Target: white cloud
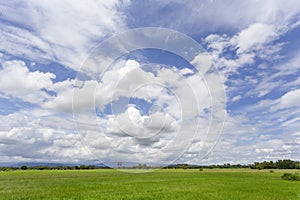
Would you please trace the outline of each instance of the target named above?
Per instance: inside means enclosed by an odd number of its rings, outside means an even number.
[[[96,106],[103,110],[105,105],[113,101],[118,101],[121,97],[127,99],[133,98],[142,99],[152,105],[147,114],[142,114],[138,108],[133,105],[127,105],[128,102],[121,102],[112,104],[112,110],[114,110],[114,106],[118,107],[125,106],[125,110],[103,116],[98,117],[96,122],[93,109],[94,105],[92,101],[87,106],[82,106],[84,112],[76,112],[75,115],[79,130],[87,141],[91,138],[95,138],[96,132],[85,131],[91,127],[95,128],[98,127],[101,137],[94,140],[99,140],[99,145],[101,139],[107,140],[107,144],[110,144],[110,148],[104,150],[93,145],[92,149],[97,152],[97,155],[105,155],[104,151],[109,151],[110,161],[115,161],[126,157],[127,161],[152,162],[167,162],[175,159],[186,150],[196,137],[198,141],[207,142],[205,148],[201,145],[203,152],[207,151],[213,146],[219,135],[220,128],[222,125],[224,113],[220,104],[224,103],[224,89],[215,70],[211,70],[211,64],[204,66],[202,65],[208,62],[197,62],[196,65],[205,68],[205,77],[201,77],[199,74],[191,73],[187,76],[183,76],[181,71],[173,67],[161,66],[151,70],[156,72],[146,71],[140,67],[140,64],[133,60],[118,63],[103,73],[95,91],[95,96],[92,93],[92,88],[89,95],[84,87],[89,81],[83,81],[82,87],[76,88],[78,91],[75,100],[79,102],[74,107],[81,107],[82,95],[87,99],[91,99],[95,98]],[[215,120],[210,124],[211,117]],[[211,86],[209,92],[207,84]],[[206,56],[202,60],[207,61]],[[216,112],[221,109],[222,112]]]
[[[121,131],[126,134],[138,138],[149,138],[159,134],[178,131],[179,123],[176,119],[172,118],[168,113],[157,112],[147,115],[142,116],[139,110],[132,106],[129,106],[127,110],[123,113],[119,115],[115,116],[115,122]]]
[[[66,115],[53,115],[53,113],[38,109],[24,110],[5,116],[0,116],[0,119],[3,124],[0,133],[0,141],[11,141],[0,145],[0,152],[1,162],[67,162],[72,163],[80,161],[87,161],[91,159],[91,156],[84,145],[82,143],[79,136],[75,131],[72,116]]]
[[[236,95],[238,96],[234,96],[231,100],[233,102],[239,101],[242,97],[241,95]]]
[[[6,95],[11,97],[15,97],[33,103],[41,103],[45,100],[52,97],[46,93],[43,89],[50,89],[52,85],[52,81],[55,77],[55,75],[49,72],[45,73],[38,71],[30,72],[23,61],[14,61],[8,61],[3,63],[3,67],[0,71],[0,80],[1,84],[0,87],[0,91]]]
[[[98,83],[99,82],[91,80],[89,81],[85,81],[81,89],[76,89],[77,93],[73,93],[75,85],[76,85],[74,80],[66,80],[66,81],[53,84],[52,88],[56,91],[57,95],[50,100],[44,103],[43,107],[47,109],[51,109],[63,112],[72,112],[73,108],[72,106],[74,102],[75,105],[76,103],[76,111],[79,111],[83,109],[92,108],[94,108],[90,106],[94,105],[94,90]]]
[[[185,68],[181,69],[180,71],[182,75],[187,75],[194,74],[194,73],[191,69]]]
[[[284,158],[298,160],[299,158],[299,146],[297,142],[299,141],[299,135],[295,134],[299,128],[298,124],[297,127],[291,128],[291,126],[283,127],[280,130],[283,134],[272,134],[272,130],[265,127],[266,121],[270,121],[272,127],[275,121],[271,119],[265,119],[265,122],[262,122],[253,124],[249,118],[245,116],[227,116],[223,133],[216,146],[210,153],[208,156],[203,159],[200,158],[204,156],[200,150],[199,152],[199,147],[194,148],[197,143],[192,145],[189,150],[179,161],[183,162],[187,161],[196,164],[222,164],[226,163],[247,164],[253,163],[254,161],[273,160],[273,161]]]
[[[24,56],[32,60],[42,61],[46,59],[59,62],[72,68],[78,69],[90,51],[94,46],[96,41],[100,41],[108,35],[121,30],[124,30],[125,26],[124,19],[122,14],[117,7],[122,5],[119,1],[115,0],[109,1],[99,1],[89,0],[83,4],[81,1],[60,1],[44,2],[32,0],[27,2],[12,2],[2,3],[1,7],[5,15],[3,16],[8,23],[2,23],[1,28],[1,45],[0,49],[5,52],[17,56]]]
[[[210,53],[215,66],[217,66],[221,72],[225,75],[225,80],[230,75],[236,72],[238,68],[241,68],[251,64],[255,64],[255,61],[257,57],[268,60],[269,59],[274,61],[280,57],[276,54],[283,48],[281,43],[276,44],[272,44],[279,36],[283,34],[286,30],[280,26],[271,25],[263,23],[254,23],[237,33],[231,37],[225,35],[210,34],[203,40],[206,44]],[[234,56],[228,57],[228,51],[232,54],[237,54]]]
[[[281,103],[282,107],[287,108],[296,106],[300,106],[299,100],[300,98],[300,89],[295,90],[291,91],[290,91],[285,94],[281,97]]]
[[[273,26],[271,25],[264,24],[260,23],[254,23],[256,24],[252,24],[247,28],[241,31],[238,35],[234,40],[236,40],[238,49],[237,52],[239,54],[251,51],[262,48],[267,42],[274,40],[274,39],[277,35]]]
[[[287,31],[294,29],[290,25],[294,23],[287,18],[279,23],[266,23],[258,22],[251,24],[244,29],[232,36],[212,34],[207,36],[203,41],[207,44],[215,64],[223,75],[223,77],[228,87],[226,87],[228,96],[234,96],[238,92],[245,92],[244,89],[248,91],[243,96],[243,98],[250,98],[257,97],[262,98],[276,90],[284,91],[291,90],[290,85],[293,88],[297,87],[297,79],[293,83],[287,80],[282,76],[294,75],[299,70],[298,57],[296,54],[291,60],[277,66],[271,66],[278,61],[282,61],[282,57],[279,52],[283,49],[283,43],[275,41],[280,37],[284,35]],[[257,75],[244,76],[246,70],[251,73],[255,71]],[[266,63],[256,64],[256,60],[262,60]],[[272,110],[276,109],[273,104]],[[234,79],[229,77],[237,77]],[[238,77],[242,74],[241,78]]]
[[[211,67],[212,65],[212,60],[211,56],[207,53],[202,53],[198,54],[192,61],[191,64],[195,65],[199,68],[197,68],[202,76],[204,76]]]

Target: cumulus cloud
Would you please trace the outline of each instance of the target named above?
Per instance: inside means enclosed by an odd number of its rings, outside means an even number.
[[[210,68],[211,68],[212,64],[212,59],[208,53],[203,53],[199,54],[192,60],[191,64],[198,66],[202,66],[198,68],[200,69],[199,70],[201,74],[205,75]]]
[[[287,108],[289,107],[300,106],[299,100],[300,98],[300,89],[296,89],[298,90],[293,90],[288,92],[281,97],[281,102],[280,102],[282,106],[282,107]]]
[[[40,104],[47,99],[52,97],[44,90],[49,90],[52,85],[52,81],[55,77],[55,75],[49,72],[45,73],[38,71],[31,72],[27,67],[23,61],[19,61],[13,60],[15,61],[8,61],[3,63],[0,72],[0,83],[1,81],[0,90],[1,92],[8,96],[23,99],[21,100],[27,101],[31,103],[36,103]]]
[[[78,129],[83,136],[84,140],[90,141],[90,137],[99,140],[99,144],[101,144],[100,140],[106,140],[110,148],[103,150],[102,147],[92,146],[93,151],[98,152],[97,155],[104,155],[103,151],[108,152],[110,156],[106,162],[114,162],[118,159],[126,158],[128,162],[133,161],[138,162],[163,163],[174,161],[180,155],[186,151],[196,137],[198,142],[207,142],[206,147],[202,146],[197,149],[202,148],[204,153],[213,147],[220,133],[224,116],[224,89],[215,70],[212,69],[211,60],[207,55],[199,55],[194,60],[197,67],[203,72],[202,76],[188,69],[176,69],[175,67],[162,65],[148,71],[140,66],[143,66],[136,61],[130,59],[125,62],[117,62],[116,66],[112,66],[101,74],[101,78],[97,85],[88,90],[84,87],[92,80],[82,80],[82,87],[75,87],[74,106]],[[143,103],[140,105],[129,104],[130,99],[142,100],[151,107],[142,113],[139,106],[144,107]],[[82,107],[82,96],[92,100],[89,104]],[[99,108],[99,115],[95,115],[93,108]],[[112,113],[104,113],[108,105]],[[87,131],[89,127],[99,131]],[[77,111],[77,107],[82,108],[82,111]],[[216,119],[210,123],[211,118]]]
[[[157,112],[151,113],[150,115],[142,116],[139,110],[132,106],[129,106],[127,110],[123,113],[115,117],[116,123],[119,128],[123,133],[139,138],[148,138],[156,135],[162,133],[173,132],[178,130],[179,125],[177,120],[173,118],[167,113]]]
[[[5,116],[0,116],[0,118],[4,125],[2,127],[0,133],[0,141],[7,141],[0,146],[1,150],[0,152],[1,162],[68,162],[73,163],[84,160],[90,160],[91,156],[84,145],[82,143],[78,134],[76,134],[71,116],[57,116],[50,112],[38,109],[32,109],[30,110],[24,110]]]

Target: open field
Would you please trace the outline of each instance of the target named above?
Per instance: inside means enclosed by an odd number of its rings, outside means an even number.
[[[275,200],[300,200],[300,181],[285,181],[280,178],[284,172],[290,172],[296,170],[274,170],[274,173],[270,173],[269,170],[229,169],[204,169],[203,171],[195,170],[185,170],[177,169],[161,170],[149,173],[142,173],[138,174],[121,172],[120,171],[103,169],[104,170],[72,170],[68,171],[48,170],[43,171],[33,170],[0,172],[0,199],[62,199],[157,199],[201,199],[205,200],[214,199],[225,199],[232,200],[236,199]]]

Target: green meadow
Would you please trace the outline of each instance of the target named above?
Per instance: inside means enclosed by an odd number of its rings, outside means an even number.
[[[10,200],[27,199],[73,199],[106,199],[110,200],[117,199],[179,199],[215,200],[220,199],[233,200],[237,199],[246,200],[300,200],[300,181],[286,181],[281,179],[281,175],[285,172],[293,172],[297,170],[276,170],[272,173],[268,170],[232,169],[205,169],[202,171],[197,170],[167,169],[144,173],[128,173],[110,169],[100,169],[96,170],[22,170],[0,172],[0,199]]]

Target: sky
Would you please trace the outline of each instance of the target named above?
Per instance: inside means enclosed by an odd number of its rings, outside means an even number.
[[[285,1],[275,0],[260,1],[256,0],[239,1],[203,0],[180,1],[158,0],[150,1],[110,0],[104,1],[88,0],[84,2],[70,0],[39,1],[1,0],[0,8],[0,163],[40,162],[55,163],[104,163],[113,167],[118,162],[133,164],[164,165],[176,163],[203,164],[214,164],[233,163],[248,164],[256,161],[286,159],[300,160],[300,18],[300,0]]]

